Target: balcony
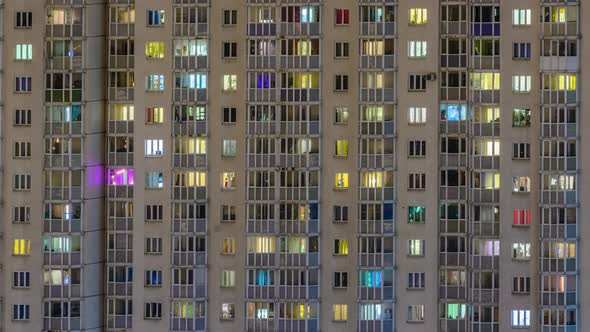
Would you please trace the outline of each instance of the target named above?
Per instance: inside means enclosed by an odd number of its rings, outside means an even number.
[[[360,300],[374,301],[393,300],[393,288],[392,284],[387,286],[370,287],[360,286],[358,288],[358,295]]]
[[[81,71],[83,66],[83,56],[47,56],[46,59],[46,70],[62,70]]]
[[[208,93],[206,88],[173,88],[173,97],[175,102],[180,102],[184,101],[193,102],[201,102],[206,103],[208,99]]]
[[[172,257],[172,264],[176,266],[203,266],[207,264],[207,256],[206,252],[173,252]]]
[[[395,102],[396,98],[395,87],[389,87],[377,89],[368,88],[360,87],[360,98],[361,102]]]
[[[107,328],[110,329],[116,329],[121,330],[130,329],[132,326],[133,315],[116,315],[110,314],[108,315],[107,316]]]
[[[107,186],[107,194],[108,198],[133,198],[133,185],[111,185]]]
[[[279,253],[279,265],[281,266],[296,267],[294,266],[303,267],[319,267],[319,254],[316,252],[309,253]]]
[[[293,88],[280,88],[280,102],[320,102],[320,89],[318,88],[301,89]],[[252,100],[259,100],[257,99],[249,99]]]
[[[184,23],[180,23],[174,24],[174,37],[188,37],[203,36],[209,34],[209,23],[206,22],[202,23]]]
[[[194,56],[180,56],[176,55],[178,56],[174,56],[174,69],[179,70],[185,69],[186,70],[192,70],[199,69],[199,70],[208,68],[208,55]]]
[[[81,329],[81,317],[64,317],[62,318],[43,318],[43,330],[48,331],[73,331]]]
[[[396,22],[390,21],[392,22],[360,22],[360,36],[394,36],[396,33]]]
[[[173,189],[173,200],[205,200],[207,196],[207,192],[206,187],[181,187],[175,186]]]
[[[541,71],[556,72],[577,72],[579,68],[579,62],[580,60],[578,56],[540,56],[540,67]]]
[[[295,23],[286,22],[282,22],[279,24],[280,30],[280,36],[319,36],[321,33],[321,22],[302,22],[304,23],[299,22]]]
[[[107,228],[110,231],[132,231],[133,229],[133,218],[131,217],[108,217],[108,221]]]
[[[71,219],[45,218],[43,225],[44,225],[43,232],[54,233],[81,233],[81,221],[79,218],[75,219]]]
[[[81,286],[78,284],[74,285],[44,285],[44,297],[63,298],[76,298],[81,296]]]
[[[207,289],[206,285],[202,284],[203,285],[171,285],[171,294],[172,298],[179,299],[188,299],[191,301],[194,299],[200,299],[206,297],[206,289]]]
[[[107,262],[112,263],[129,263],[133,262],[133,250],[129,249],[108,249],[107,252]],[[128,285],[129,289],[131,289],[131,285]],[[116,234],[117,236],[121,234]],[[129,294],[131,294],[130,291]],[[123,284],[125,283],[120,283]]]
[[[179,121],[174,121],[173,128],[173,136],[189,136],[193,137],[200,136],[207,136],[207,121]]]
[[[81,260],[81,256],[80,252],[62,253],[54,253],[44,252],[44,259],[43,264],[48,265],[80,265],[82,264]]]
[[[360,55],[360,68],[365,69],[388,69],[395,68],[397,65],[396,60],[396,56],[392,54],[388,54],[384,55]]]
[[[318,55],[301,56],[291,55],[282,55],[279,57],[280,63],[280,68],[287,70],[290,69],[319,69],[321,64],[321,57]]]
[[[57,154],[45,155],[45,168],[78,168],[82,167],[82,154],[76,154],[72,153],[70,154]]]
[[[134,133],[134,121],[108,121],[108,133],[111,134],[130,134]]]
[[[465,21],[442,21],[440,25],[440,31],[441,35],[467,35],[468,31],[467,26],[467,22]]]
[[[172,224],[172,233],[180,233],[205,234],[207,231],[207,219],[194,219],[178,218],[174,218]]]
[[[108,64],[109,68],[113,69],[118,68],[118,69],[129,68],[134,68],[134,63],[135,57],[132,55],[114,55],[110,54],[108,58]]]
[[[207,163],[207,154],[187,154],[173,153],[173,166],[179,168],[202,168],[206,167]]]
[[[44,193],[46,200],[66,200],[64,201],[71,200],[81,200],[81,192],[82,190],[80,186],[71,186],[69,187],[45,187]]]
[[[272,22],[272,23],[255,23],[250,22],[247,27],[248,31],[248,36],[256,37],[257,36],[276,36],[277,34],[277,23]]]

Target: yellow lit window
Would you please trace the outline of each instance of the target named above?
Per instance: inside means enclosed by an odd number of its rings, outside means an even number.
[[[475,122],[484,123],[488,123],[499,122],[500,116],[499,108],[495,107],[476,107],[474,110],[474,120]]]
[[[335,178],[335,188],[348,188],[348,173],[336,173]]]
[[[280,237],[280,246],[281,252],[288,253],[307,253],[307,238],[305,237],[289,236],[291,237]]]
[[[382,40],[366,40],[362,42],[362,55],[382,55],[384,54],[383,50],[383,46],[384,44]]]
[[[484,73],[471,73],[470,76],[471,88],[475,90],[500,90],[500,73],[482,72]]]
[[[305,205],[300,205],[299,208],[299,221],[305,221],[307,218],[308,213],[309,215],[309,208]]]
[[[566,8],[564,7],[551,7],[551,23],[565,23],[566,21]]]
[[[557,85],[557,90],[570,90],[568,91],[576,90],[577,83],[577,79],[576,74],[558,74],[557,77],[558,84]]]
[[[13,255],[29,255],[30,253],[30,240],[20,239],[14,239],[13,246]]]
[[[370,122],[377,121],[383,121],[383,107],[381,106],[369,106],[363,109],[363,120],[366,121],[372,121]]]
[[[236,91],[237,89],[237,75],[224,75],[223,78],[223,91],[229,92],[232,91]]]
[[[231,255],[233,255],[235,252],[235,239],[233,238],[224,238],[223,241],[222,254]]]
[[[155,58],[159,59],[164,58],[164,42],[152,41],[146,43],[146,54],[147,58]]]
[[[222,175],[222,188],[225,189],[235,189],[236,182],[236,176],[235,172],[223,172]]]
[[[383,176],[382,172],[376,171],[371,171],[367,172],[361,172],[361,186],[364,188],[381,188],[383,184],[382,180]]]
[[[333,307],[333,320],[336,321],[346,321],[347,319],[347,304],[334,304]]]
[[[205,138],[199,137],[176,137],[175,140],[175,148],[174,153],[179,154],[206,154],[207,150],[207,142]]]
[[[248,253],[274,253],[275,249],[275,238],[268,236],[256,236],[248,238]]]
[[[482,140],[474,140],[473,149],[473,154],[476,156],[500,156],[500,140],[484,139]]]
[[[296,43],[296,55],[301,56],[303,56],[310,55],[311,47],[311,41],[307,40],[298,40]]]
[[[425,8],[410,8],[409,11],[409,24],[412,25],[419,25],[426,24],[427,22],[427,9]]]
[[[286,78],[285,78],[284,82],[288,83],[287,87],[291,88],[304,89],[312,88],[315,89],[319,88],[319,73],[296,73],[288,73]]]
[[[180,187],[206,187],[206,172],[200,171],[187,171],[185,172],[181,172],[175,173],[175,186]]]
[[[338,156],[344,156],[342,157],[348,156],[348,140],[337,140],[335,143],[335,155]]]
[[[194,316],[194,312],[193,303],[191,302],[186,302],[182,301],[184,302],[177,302],[173,303],[173,317],[180,318],[193,318]]]
[[[348,255],[348,241],[344,239],[335,239],[334,246],[334,254],[337,255]]]
[[[164,108],[162,107],[148,107],[146,111],[146,123],[151,124],[163,123],[164,119]]]
[[[109,112],[109,120],[112,121],[133,121],[134,119],[134,106],[132,105],[126,105],[119,104],[115,105],[110,105]]]

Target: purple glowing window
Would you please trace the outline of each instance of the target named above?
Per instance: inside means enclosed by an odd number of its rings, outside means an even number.
[[[257,79],[257,88],[260,89],[264,89],[271,88],[271,75],[270,73],[266,73],[264,74],[258,74]]]
[[[129,169],[121,168],[119,169],[108,169],[108,181],[109,185],[117,186],[120,185],[134,185],[134,169]]]

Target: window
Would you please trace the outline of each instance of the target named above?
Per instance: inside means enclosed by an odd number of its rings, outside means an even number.
[[[347,321],[347,313],[348,309],[347,304],[334,304],[333,307],[333,320],[336,321]]]
[[[29,288],[30,286],[30,272],[13,272],[13,288]]]
[[[349,43],[347,42],[336,42],[335,45],[335,57],[338,58],[348,58],[349,56]]]
[[[424,310],[425,306],[423,305],[409,305],[408,308],[408,315],[407,320],[410,322],[423,322],[425,317]]]
[[[410,141],[409,142],[409,148],[408,153],[409,157],[425,157],[426,155],[426,141],[420,140],[412,140]]]
[[[526,260],[530,259],[531,254],[530,249],[531,251],[531,244],[529,243],[513,243],[512,246],[512,257],[513,259],[522,260]]]
[[[408,223],[424,223],[426,220],[426,210],[425,206],[409,206],[408,209]]]
[[[348,75],[335,75],[335,91],[348,91]]]
[[[348,277],[348,273],[346,272],[334,272],[333,277],[333,288],[347,288]]]
[[[162,254],[162,238],[151,238],[147,237],[146,240],[145,253],[148,254]]]
[[[145,143],[145,156],[148,157],[161,157],[163,154],[163,140],[161,139],[148,139],[144,141]]]
[[[15,80],[15,92],[19,93],[30,92],[31,92],[32,88],[32,81],[31,77],[16,77]]]
[[[201,38],[199,39],[183,39],[174,41],[174,52],[175,56],[187,57],[188,56],[195,57],[193,56],[202,57],[208,55],[208,40]],[[204,74],[201,76],[197,76],[197,79],[201,80],[200,84],[206,87],[206,77]]]
[[[336,222],[348,222],[348,207],[346,206],[334,206],[333,213],[333,221]]]
[[[512,310],[511,315],[512,319],[511,321],[512,327],[529,327],[530,325],[530,310]]]
[[[425,287],[425,272],[412,272],[408,273],[408,289],[424,289]]]
[[[413,190],[425,190],[426,184],[426,174],[424,173],[411,173],[413,174],[409,174],[409,176],[408,189]]]
[[[236,151],[237,141],[235,140],[228,140],[224,139],[223,142],[223,147],[222,156],[227,157],[232,157],[236,156]]]
[[[237,10],[223,10],[223,25],[228,26],[232,26],[237,25],[237,17],[238,13]]]
[[[342,157],[347,157],[348,155],[348,140],[336,140],[335,145],[335,156]]]
[[[159,26],[163,26],[165,22],[165,11],[163,10],[148,10],[147,15],[147,25],[152,27]]]
[[[32,60],[32,44],[17,44],[15,50],[16,51],[15,58],[17,60]]]
[[[513,59],[518,60],[530,60],[531,56],[531,43],[527,43],[521,42],[523,43],[513,43]]]
[[[233,238],[224,238],[222,244],[222,251],[221,253],[225,255],[234,255],[235,253],[235,239]]]
[[[411,58],[422,58],[427,56],[427,42],[425,41],[408,41],[408,57]]]
[[[513,92],[521,93],[525,93],[530,92],[531,88],[531,76],[519,75],[512,77],[512,88]]]
[[[426,111],[427,111],[425,107],[410,107],[408,113],[408,123],[411,124],[425,124],[426,122]]]
[[[530,192],[530,177],[522,176],[518,176],[520,177],[513,177],[513,192]]]
[[[530,277],[522,276],[514,276],[513,279],[513,283],[512,292],[516,294],[526,294],[530,293],[530,289],[531,285]]]
[[[531,23],[531,10],[529,9],[514,9],[513,12],[512,22],[514,26],[526,25],[530,25]]]
[[[145,307],[144,318],[147,319],[161,319],[162,315],[162,303],[147,302],[149,303],[145,303]]]
[[[19,141],[15,142],[14,143],[14,149],[13,154],[14,158],[30,158],[31,156],[31,142]]]
[[[230,320],[235,318],[235,309],[234,304],[226,303],[222,303],[221,308],[221,319],[226,320]]]
[[[427,23],[427,9],[425,8],[410,8],[409,11],[409,25],[423,25]]]
[[[30,305],[24,304],[14,304],[13,307],[13,320],[29,320],[30,318]]]
[[[164,173],[155,171],[156,172],[146,172],[145,175],[145,188],[148,189],[159,189],[163,188],[163,174]]]
[[[154,75],[150,75],[146,76],[146,91],[163,91],[164,89],[164,75],[158,75],[152,74]]]
[[[226,92],[232,92],[237,90],[237,75],[223,75],[223,91]]]
[[[164,108],[162,107],[148,107],[146,110],[146,123],[149,124],[156,124],[163,123],[164,121]]]
[[[348,25],[349,23],[349,9],[336,9],[335,12],[335,24],[338,25]]]
[[[20,110],[15,110],[14,115],[14,122],[13,122],[15,126],[30,126],[31,124],[31,110],[24,110],[18,109]]]
[[[237,56],[237,43],[235,42],[223,42],[223,58],[236,58]]]
[[[151,41],[146,43],[146,57],[149,59],[163,59],[165,55],[164,46],[164,42],[155,41]]]
[[[513,159],[521,159],[523,160],[530,159],[530,144],[528,143],[513,143]]]
[[[13,210],[13,222],[16,223],[26,223],[30,222],[30,206],[15,206]]]
[[[222,182],[222,188],[225,189],[235,189],[236,187],[236,176],[235,172],[224,172],[223,171],[221,180]]]
[[[18,256],[26,256],[30,255],[30,240],[22,239],[14,239],[13,242],[13,255]]]
[[[146,270],[145,273],[145,286],[152,287],[161,287],[162,285],[162,271],[160,270]]]
[[[348,173],[336,173],[335,178],[335,188],[338,189],[344,189],[348,188]]]
[[[530,210],[528,209],[514,209],[513,212],[513,225],[518,226],[526,226],[530,225]]]
[[[334,242],[334,255],[348,255],[348,241],[344,239],[335,239]]]
[[[16,12],[15,24],[15,28],[31,28],[32,26],[32,12]]]
[[[410,74],[409,77],[409,91],[415,92],[416,91],[425,91],[426,89],[426,75],[414,74]]]
[[[526,127],[530,127],[531,116],[530,113],[530,109],[513,109],[513,127],[517,127],[521,128]]]
[[[25,174],[15,174],[14,177],[13,190],[18,191],[29,191],[31,186],[31,175]]]
[[[223,205],[222,204],[221,209],[222,222],[232,222],[236,221],[236,206],[230,205]]]
[[[335,112],[335,121],[334,119],[335,124],[338,124],[343,125],[348,123],[349,112],[347,107],[336,107]]]
[[[161,221],[162,221],[163,217],[163,205],[146,205],[146,221],[150,222]]]
[[[408,240],[408,248],[407,248],[409,257],[410,256],[424,256],[424,248],[425,242],[424,240],[414,239],[410,239],[412,240]]]
[[[467,119],[467,108],[465,104],[441,104],[440,109],[440,116],[441,120],[452,121],[463,121]]]
[[[224,107],[223,110],[223,118],[222,120],[224,124],[227,124],[236,123],[237,113],[237,109],[233,107]]]
[[[228,288],[235,287],[235,271],[233,270],[225,270],[221,271],[221,287],[224,288]]]

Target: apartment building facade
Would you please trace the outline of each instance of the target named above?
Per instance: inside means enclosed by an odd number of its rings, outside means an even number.
[[[590,270],[583,240],[590,229],[585,223],[589,158],[583,146],[588,125],[583,113],[590,77],[583,61],[590,49],[581,37],[590,30],[589,5],[577,0],[395,1],[359,0],[33,0],[2,0],[1,12],[1,184],[2,246],[0,271],[3,278],[0,326],[9,331],[481,331],[585,331],[590,324],[584,319],[590,305],[585,280]]]

